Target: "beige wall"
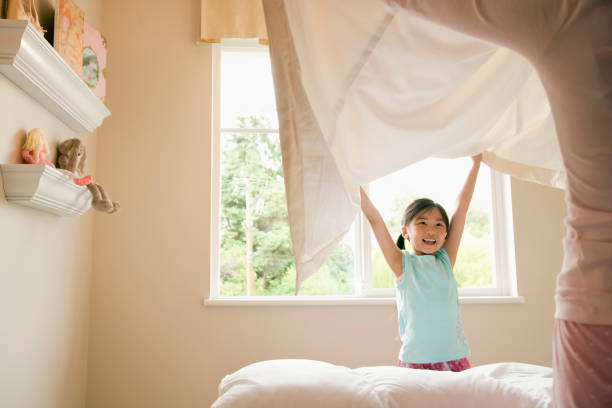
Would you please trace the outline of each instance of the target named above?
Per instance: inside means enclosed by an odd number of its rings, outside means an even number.
[[[208,291],[210,186],[210,47],[194,45],[199,31],[199,0],[176,2],[134,0],[129,2],[114,0],[80,0],[89,23],[107,35],[109,55],[107,104],[112,113],[95,135],[80,135],[88,145],[89,170],[123,206],[121,212],[111,217],[90,212],[82,217],[61,217],[9,204],[0,196],[0,390],[1,406],[48,407],[206,407],[214,400],[221,377],[252,361],[277,358],[310,358],[351,366],[394,364],[397,351],[395,312],[393,306],[206,308],[200,303]],[[474,365],[506,360],[550,365],[554,278],[560,266],[564,208],[562,192],[528,183],[512,182],[519,291],[528,301],[523,304],[493,305],[462,305],[464,324],[472,349]],[[0,75],[1,163],[16,163],[24,131],[40,126],[51,145],[77,135]]]
[[[94,218],[91,212],[79,217],[58,216],[38,210],[7,203],[2,192],[0,196],[0,407],[39,407],[78,408],[85,407],[90,297],[90,282],[92,267]],[[95,135],[75,133],[5,77],[0,74],[0,163],[21,163],[20,148],[27,130],[37,127],[42,130],[52,151],[47,157],[55,160],[55,147],[58,142],[73,137],[81,137],[86,143],[90,159],[87,168],[88,173],[95,174]],[[80,0],[79,4],[85,13],[89,24],[98,27],[101,20],[100,0]]]
[[[112,114],[101,128],[98,144],[98,177],[113,187],[113,193],[123,206],[118,216],[96,218],[88,383],[88,407],[204,407],[214,400],[221,377],[253,361],[278,358],[310,358],[351,366],[395,364],[398,347],[394,306],[333,307],[202,307],[209,286],[210,140],[210,47],[195,45],[199,28],[199,0],[175,2],[137,0],[128,2],[108,0],[104,2],[103,21],[109,49],[108,104]],[[472,348],[474,365],[504,360],[550,365],[554,278],[560,267],[564,208],[562,192],[529,183],[513,182],[515,227],[519,292],[528,300],[523,304],[489,305],[463,305],[464,325]]]

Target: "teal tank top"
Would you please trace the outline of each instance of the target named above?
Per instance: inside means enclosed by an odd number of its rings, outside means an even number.
[[[396,284],[396,293],[400,336],[403,343],[398,358],[405,363],[431,363],[455,360],[468,357],[470,353],[460,320],[457,285],[446,249],[442,248],[432,255],[414,255],[406,250],[402,251],[402,260],[403,274]]]

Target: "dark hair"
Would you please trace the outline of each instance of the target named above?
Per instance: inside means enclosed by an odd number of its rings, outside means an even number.
[[[426,198],[420,198],[413,201],[404,211],[402,218],[402,226],[407,226],[417,215],[426,210],[434,208],[437,208],[441,214],[444,222],[448,231],[449,227],[449,219],[447,214],[444,208],[439,204],[430,199]],[[400,234],[397,240],[396,244],[401,250],[405,249],[405,245],[403,236],[404,235]]]

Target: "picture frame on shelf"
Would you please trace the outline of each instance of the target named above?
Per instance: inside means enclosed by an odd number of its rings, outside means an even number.
[[[98,98],[103,102],[105,101],[106,87],[105,73],[107,62],[107,58],[106,39],[96,30],[85,22],[84,26],[83,43],[83,54],[82,73],[81,78]]]
[[[58,0],[55,13],[54,34],[54,40],[53,45],[59,55],[63,58],[79,77],[81,77],[83,60],[83,41],[84,19],[84,14],[72,0]]]
[[[29,21],[36,30],[51,44],[53,44],[55,9],[54,0],[2,0],[0,14],[2,18],[11,19],[24,20]]]
[[[46,40],[52,45],[54,44],[55,22],[55,17],[56,9],[54,0],[38,0],[37,4],[38,10],[38,15],[40,24],[45,32],[43,34]]]
[[[0,0],[0,19],[6,19],[7,17],[8,1],[10,0]]]

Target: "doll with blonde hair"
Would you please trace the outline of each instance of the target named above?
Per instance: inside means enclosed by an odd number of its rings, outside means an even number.
[[[49,148],[41,130],[36,128],[27,133],[26,139],[22,147],[22,156],[25,161],[30,164],[44,164],[55,168],[54,164],[47,160],[45,157],[48,152]]]

